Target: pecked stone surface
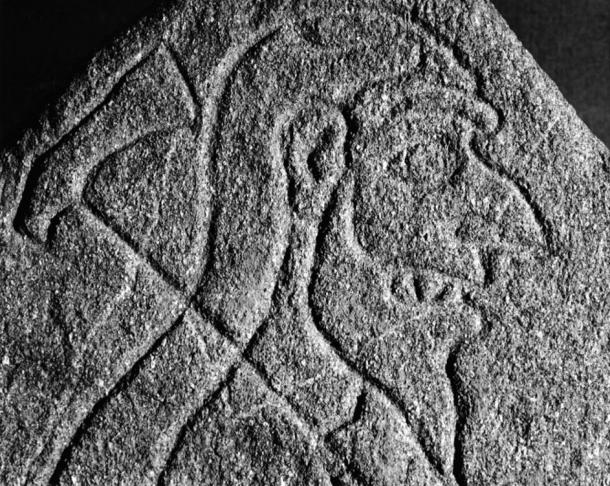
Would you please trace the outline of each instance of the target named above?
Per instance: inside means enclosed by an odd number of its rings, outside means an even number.
[[[98,56],[32,130],[0,154],[0,483],[7,484],[266,484],[386,485],[607,484],[610,467],[610,249],[610,153],[587,129],[486,0],[337,1],[221,0],[212,2],[181,1],[143,21]]]

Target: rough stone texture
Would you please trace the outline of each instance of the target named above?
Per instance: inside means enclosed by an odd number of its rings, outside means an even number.
[[[609,308],[610,154],[577,117],[486,0],[282,2],[278,0],[221,1],[181,2],[142,22],[93,60],[89,68],[21,140],[0,154],[0,316],[0,482],[10,484],[287,484],[363,485],[610,484],[610,375]]]

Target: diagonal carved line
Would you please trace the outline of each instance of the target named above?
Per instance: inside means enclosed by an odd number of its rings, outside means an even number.
[[[165,51],[173,63],[182,80],[187,88],[190,97],[197,109],[198,114],[201,115],[202,105],[197,93],[196,88],[188,74],[186,69],[177,53],[172,45],[168,43],[162,43],[161,46]]]
[[[182,428],[169,456],[167,461],[157,482],[158,486],[162,486],[166,484],[166,474],[172,463],[176,458],[188,430],[197,420],[213,400],[217,399],[224,387],[228,386],[239,368],[240,364],[235,364],[231,369],[227,375],[227,377],[217,390],[212,394],[205,404],[196,410],[186,422]],[[320,432],[302,416],[289,399],[274,388],[269,378],[258,364],[251,359],[245,351],[241,353],[240,360],[241,365],[247,365],[253,371],[270,393],[281,398],[286,406],[293,415],[298,418],[302,425],[306,426],[306,431],[317,439],[317,444],[324,444],[324,438]],[[339,458],[343,461],[345,469],[352,475],[354,480],[358,483],[366,484],[361,478],[361,472],[348,463],[346,458]],[[215,328],[230,342],[236,346],[240,345],[230,335],[225,332],[226,326],[216,322],[212,322]],[[210,319],[203,313],[199,313],[203,318]]]
[[[123,391],[127,389],[134,380],[147,359],[158,349],[161,347],[165,340],[175,332],[183,324],[185,315],[190,307],[186,307],[176,321],[172,324],[170,328],[162,334],[157,339],[152,345],[117,382],[108,393],[98,400],[86,416],[77,429],[64,449],[56,466],[49,482],[50,485],[58,485],[62,474],[69,464],[73,451],[93,422],[99,412],[104,409],[111,400]],[[27,484],[31,478],[31,474],[26,482]]]
[[[282,398],[292,414],[299,418],[302,423],[307,425],[308,432],[317,438],[318,443],[324,444],[324,439],[321,433],[301,415],[289,398],[285,396],[273,387],[272,383],[264,371],[251,357],[251,350],[261,338],[268,325],[269,316],[257,329],[250,341],[241,352],[240,359],[241,365],[246,364],[252,369],[267,389],[273,394]],[[188,428],[192,426],[211,402],[209,399],[205,404],[194,412],[184,425],[174,445],[162,472],[158,478],[158,486],[164,485],[166,481],[165,476],[168,469],[178,453]],[[201,317],[209,321],[223,337],[238,349],[240,345],[228,330],[228,326],[223,322],[221,317],[213,314],[204,308],[196,308]],[[283,275],[287,272],[280,272],[276,281],[272,297],[272,308],[276,308],[281,304],[284,281]],[[341,458],[346,469],[357,483],[366,484],[361,478],[361,473],[348,462],[346,458]],[[286,247],[284,255],[282,269],[290,264],[290,248]],[[229,376],[213,395],[218,396],[222,390],[230,381]],[[230,373],[231,379],[240,365],[234,365]],[[269,317],[274,313],[270,310]]]
[[[219,385],[215,391],[211,393],[204,403],[194,411],[181,427],[163,467],[158,476],[157,485],[162,486],[166,484],[166,478],[167,472],[176,459],[185,440],[188,432],[195,424],[198,419],[205,410],[208,407],[219,398],[224,389],[230,385],[234,378],[236,373],[239,368],[239,364],[231,366],[226,374],[224,379]]]
[[[138,70],[149,58],[156,46],[152,46],[147,49],[145,56],[122,74],[110,89],[94,107],[78,123],[57,139],[53,145],[36,157],[29,168],[29,173],[22,176],[26,178],[19,198],[16,214],[13,220],[14,229],[20,233],[20,223],[24,213],[27,198],[40,173],[44,170],[45,164],[45,160],[67,140],[79,130],[84,125],[94,118],[106,106],[108,102],[118,91],[122,87],[122,82],[125,78]]]
[[[101,224],[118,238],[122,242],[130,248],[142,261],[145,265],[157,275],[169,286],[175,290],[189,302],[193,297],[184,294],[184,285],[180,282],[151,257],[140,248],[140,244],[127,233],[123,231],[93,205],[85,200],[81,203]],[[58,215],[51,220],[51,226],[55,224],[55,221],[59,219],[63,213],[58,213]]]
[[[153,260],[142,254],[135,241],[115,227],[96,209],[87,204],[85,206],[101,224],[110,230],[144,260],[151,271],[156,274],[159,278],[185,298],[189,303],[182,315],[155,343],[117,383],[110,393],[97,402],[75,433],[62,453],[61,458],[52,477],[57,480],[66,466],[73,448],[89,426],[98,412],[102,409],[109,400],[132,381],[140,367],[143,360],[151,354],[165,338],[175,331],[181,322],[185,312],[194,304],[197,291],[193,292],[191,296],[186,296],[181,285]],[[221,99],[225,95],[231,77],[235,70],[249,52],[259,47],[280,31],[279,26],[272,29],[265,29],[262,34],[258,33],[254,36],[254,42],[246,44],[246,49],[236,49],[226,55],[219,69],[220,80],[215,95]],[[216,104],[220,100],[213,100],[211,109],[213,121],[213,158],[215,155],[218,136],[218,108]],[[203,313],[199,313],[211,322],[223,337],[239,348],[238,344],[227,332],[227,327],[219,325],[218,319],[210,319]],[[167,48],[180,72],[182,77],[188,79],[184,74],[171,49]],[[99,110],[103,103],[71,131],[76,130]],[[211,221],[210,239],[214,238],[215,221]],[[190,93],[195,96],[194,87],[188,82]],[[209,257],[206,270],[210,267],[211,252],[207,252]],[[116,85],[106,98],[111,96],[117,88]],[[212,246],[214,242],[208,241],[208,247]],[[266,379],[264,381],[269,388],[273,392]],[[194,96],[194,102],[198,103],[198,98]],[[255,367],[258,374],[262,376],[261,372]],[[201,281],[197,287],[201,286]]]

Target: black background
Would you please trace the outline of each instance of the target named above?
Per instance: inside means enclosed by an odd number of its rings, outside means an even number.
[[[64,90],[71,78],[83,68],[94,53],[148,11],[162,4],[164,0],[0,0],[0,146],[9,142],[34,121],[37,114]],[[558,84],[564,94],[595,133],[610,146],[610,0],[493,0],[522,41],[542,66]]]
[[[579,114],[594,132],[610,147],[610,0],[492,0],[521,40],[543,68],[558,85],[565,96],[577,110]]]

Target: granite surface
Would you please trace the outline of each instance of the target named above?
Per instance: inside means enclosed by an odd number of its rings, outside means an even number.
[[[266,0],[197,2],[186,0],[151,15],[97,56],[64,94],[20,140],[0,153],[0,482],[8,484],[256,484],[390,485],[607,484],[610,465],[610,326],[609,311],[610,153],[589,131],[487,0],[282,1]]]

